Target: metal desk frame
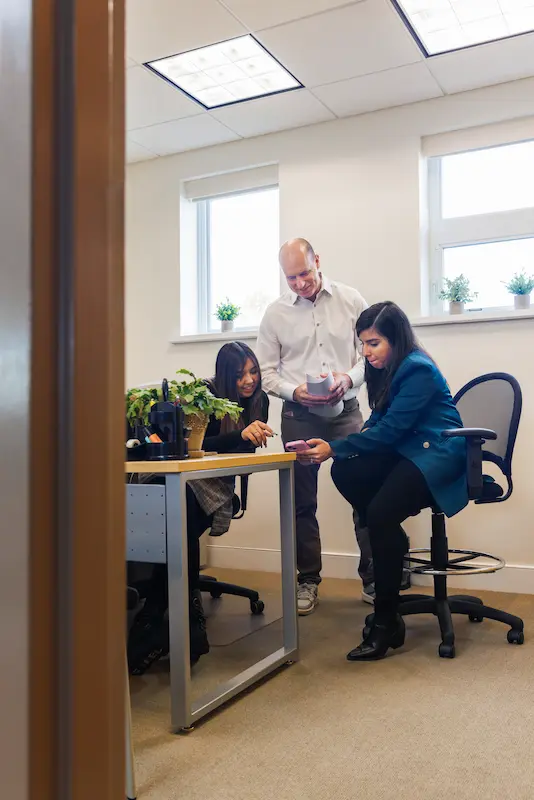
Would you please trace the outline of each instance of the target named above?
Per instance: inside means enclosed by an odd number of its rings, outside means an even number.
[[[162,473],[165,477],[167,542],[167,563],[169,594],[171,724],[174,731],[188,730],[197,721],[281,666],[298,660],[298,636],[296,590],[296,554],[293,462],[274,462],[267,464],[226,467],[176,473]],[[283,628],[283,646],[263,659],[203,696],[192,705],[189,642],[189,598],[188,585],[186,485],[190,480],[246,474],[279,470]]]

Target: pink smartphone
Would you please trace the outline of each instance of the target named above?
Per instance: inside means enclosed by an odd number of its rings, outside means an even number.
[[[312,448],[303,440],[296,440],[298,441],[293,441],[286,444],[285,447],[286,451],[293,452],[301,452]]]

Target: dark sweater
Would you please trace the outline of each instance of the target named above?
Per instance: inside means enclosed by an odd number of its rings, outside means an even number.
[[[214,451],[220,453],[247,452],[254,452],[256,448],[251,442],[243,439],[241,435],[242,431],[238,430],[231,431],[227,433],[221,433],[221,420],[217,420],[213,415],[210,418],[204,441],[203,449],[206,451]],[[259,419],[267,424],[269,407],[269,399],[265,392],[261,392],[261,407]],[[245,426],[257,420],[252,419],[248,420],[248,405],[250,401],[246,400],[241,400],[240,405],[244,409],[243,416],[246,421]]]

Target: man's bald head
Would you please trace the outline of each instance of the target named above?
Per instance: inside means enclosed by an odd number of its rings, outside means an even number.
[[[311,245],[306,239],[299,238],[289,240],[283,244],[279,252],[279,261],[290,289],[304,299],[314,301],[321,287],[321,278],[319,258]]]

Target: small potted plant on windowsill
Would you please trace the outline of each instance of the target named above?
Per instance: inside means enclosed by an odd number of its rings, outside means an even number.
[[[439,295],[440,299],[445,300],[449,302],[449,314],[459,314],[463,313],[466,303],[470,303],[477,297],[478,293],[471,291],[469,280],[462,274],[453,279],[444,278],[444,285]]]
[[[531,294],[534,289],[534,275],[527,275],[524,270],[519,273],[515,273],[509,282],[505,284],[507,291],[514,296],[514,307],[518,310],[526,309],[530,308],[531,302]]]
[[[221,332],[225,332],[233,330],[235,320],[238,316],[240,312],[240,308],[234,304],[230,302],[227,297],[225,302],[221,302],[217,305],[215,315],[221,324]]]

